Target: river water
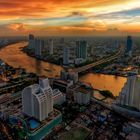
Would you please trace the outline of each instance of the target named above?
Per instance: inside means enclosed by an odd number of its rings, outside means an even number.
[[[0,52],[0,59],[1,59],[10,65],[14,67],[20,67],[24,68],[29,72],[37,73],[39,75],[44,75],[50,77],[58,76],[60,72],[63,68],[60,66],[46,62],[39,60],[29,56],[21,51],[23,47],[27,45],[27,43],[25,42],[20,42],[22,43],[18,43],[10,45],[1,49]],[[90,83],[94,88],[99,89],[105,90],[109,90],[116,96],[118,95],[121,90],[123,86],[126,81],[126,78],[117,76],[108,75],[89,73],[88,73],[83,76],[80,77],[80,81],[87,82],[85,83]],[[47,71],[44,69],[49,69],[52,71]]]

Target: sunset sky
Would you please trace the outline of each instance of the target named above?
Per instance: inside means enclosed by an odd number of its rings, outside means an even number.
[[[56,36],[61,35],[102,35],[124,35],[129,34],[136,35],[140,35],[140,0],[0,0],[0,36],[19,35],[26,35],[32,33],[38,35],[52,35]]]

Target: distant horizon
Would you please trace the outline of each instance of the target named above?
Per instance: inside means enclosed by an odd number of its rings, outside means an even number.
[[[40,34],[33,33],[27,32],[29,33],[24,34],[26,33],[22,34],[23,33],[19,34],[10,34],[10,35],[6,33],[4,34],[0,34],[0,37],[19,37],[17,36],[22,37],[26,37],[30,34],[33,34],[34,36],[43,37],[127,37],[125,36],[139,37],[140,35],[140,33],[134,33],[128,32],[129,33],[124,33],[120,34],[122,33],[117,34],[113,33],[115,34],[109,34],[105,32],[98,32],[98,34],[87,34],[89,33],[85,34],[79,34],[81,35],[77,34],[59,34],[61,35],[57,34],[50,34],[52,35],[42,34],[44,35]]]
[[[124,35],[116,35],[118,36],[112,35],[114,36],[110,35],[106,35],[102,36],[104,35],[97,36],[93,35],[89,36],[80,36],[76,35],[78,36],[74,35],[76,36],[71,35],[57,36],[53,35],[55,36],[52,35],[52,36],[45,35],[47,36],[43,35],[37,35],[31,34],[34,35],[36,37],[45,37],[52,38],[50,37],[55,38],[55,37],[58,38],[56,37],[61,38],[76,38],[74,37],[81,38],[79,37],[84,38],[106,38],[110,37],[114,38],[117,37],[122,38],[120,37],[126,38],[127,36],[131,36],[133,38],[138,38],[139,36],[140,35],[136,35],[134,36],[130,34]],[[8,36],[0,36],[0,38],[17,38],[15,37],[19,38],[17,37],[21,38],[23,37],[24,38],[28,38],[29,37],[29,33],[28,35],[22,35]]]

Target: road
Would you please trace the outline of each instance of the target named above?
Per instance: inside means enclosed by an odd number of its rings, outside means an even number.
[[[78,68],[72,69],[75,71],[73,72],[79,73],[87,70],[98,65],[111,61],[117,58],[118,58],[118,55],[119,57],[121,53],[124,49],[124,45],[122,43],[117,53],[114,55],[108,58],[103,59],[98,61],[84,66]]]

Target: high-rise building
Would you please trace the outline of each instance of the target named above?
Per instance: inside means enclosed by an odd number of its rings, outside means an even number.
[[[48,107],[47,108],[51,111],[49,112],[53,111],[53,101],[52,97],[53,95],[53,91],[49,83],[49,81],[46,77],[46,79],[39,79],[39,83],[40,87],[44,90],[45,93],[47,93],[49,99],[48,102]]]
[[[76,44],[76,58],[81,58],[86,59],[87,57],[87,41],[77,41]]]
[[[63,69],[60,73],[60,76],[61,80],[68,80],[68,72],[64,70]]]
[[[39,39],[35,39],[35,55],[37,56],[41,56],[42,54],[42,53],[41,46],[42,48],[41,44],[41,40]]]
[[[132,52],[132,47],[133,43],[132,38],[133,37],[129,36],[127,38],[127,43],[126,48],[127,46],[126,51],[128,53]]]
[[[30,34],[29,37],[29,43],[28,47],[29,49],[33,49],[35,46],[35,40],[34,35]]]
[[[34,40],[34,35],[30,34],[29,35],[29,40]]]
[[[40,80],[40,86],[39,84],[35,84],[25,88],[22,93],[22,101],[23,113],[24,113],[29,116],[34,117],[39,120],[41,121],[46,119],[53,110],[53,92],[51,88],[48,83],[48,79],[43,79],[45,80]]]
[[[60,44],[64,44],[65,40],[64,38],[60,38]]]
[[[40,40],[41,42],[41,50],[45,48],[45,40]]]
[[[137,108],[139,111],[140,109],[140,77],[136,75],[131,75],[133,76],[128,76],[127,81],[124,86],[121,92],[120,93],[119,98],[118,96],[117,103],[118,103],[122,105],[124,105]]]
[[[52,38],[49,42],[49,54],[52,55],[53,55],[53,42]]]
[[[69,65],[69,48],[68,47],[64,47],[63,50],[63,65],[67,65],[65,66]]]

